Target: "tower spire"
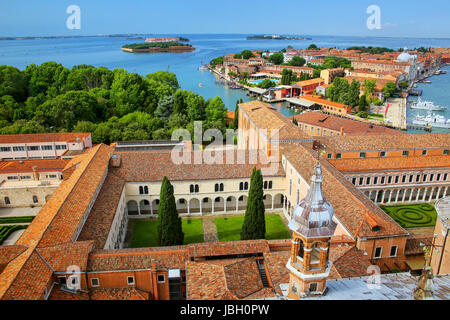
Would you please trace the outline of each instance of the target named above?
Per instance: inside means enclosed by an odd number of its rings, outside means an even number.
[[[310,188],[306,196],[298,205],[294,212],[293,217],[288,226],[292,233],[292,238],[291,255],[286,265],[290,273],[290,279],[288,296],[293,299],[299,299],[310,294],[323,294],[326,289],[326,280],[329,275],[331,268],[331,262],[328,260],[330,240],[333,235],[337,225],[333,220],[334,210],[330,203],[326,201],[322,188],[323,178],[321,165],[319,160],[318,160],[311,178]]]

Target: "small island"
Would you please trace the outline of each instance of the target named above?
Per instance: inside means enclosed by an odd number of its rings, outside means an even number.
[[[248,35],[247,40],[312,40],[312,38],[299,37],[295,37],[276,35],[252,35],[254,36],[249,36]]]
[[[194,51],[196,48],[189,44],[185,44],[178,42],[152,42],[148,43],[142,43],[130,44],[122,46],[122,50],[126,52],[137,53],[150,53],[169,52],[173,53],[188,52]]]

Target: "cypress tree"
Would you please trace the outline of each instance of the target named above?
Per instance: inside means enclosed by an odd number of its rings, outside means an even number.
[[[233,125],[234,129],[237,129],[238,127],[238,120],[239,114],[238,116],[239,109],[238,102],[237,100],[234,116],[234,120]]]
[[[173,187],[165,175],[161,184],[160,201],[158,209],[158,241],[160,246],[164,246],[183,245],[184,235],[182,231],[182,222],[176,209],[176,205]]]
[[[263,198],[264,194],[263,189],[263,179],[261,171],[254,168],[252,173],[250,185],[248,201],[243,225],[241,233],[241,240],[264,239],[266,231],[265,222],[265,210]]]

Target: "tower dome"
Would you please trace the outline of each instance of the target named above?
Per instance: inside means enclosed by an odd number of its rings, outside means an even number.
[[[408,52],[408,48],[406,47],[405,47],[403,52],[397,57],[397,61],[400,62],[409,62],[412,57]]]
[[[293,231],[305,237],[313,237],[332,236],[337,226],[333,220],[334,212],[332,205],[328,202],[326,200],[322,190],[322,182],[323,180],[320,162],[315,167],[315,173],[311,179],[311,186],[305,198],[301,200],[294,212],[293,217],[288,226]]]

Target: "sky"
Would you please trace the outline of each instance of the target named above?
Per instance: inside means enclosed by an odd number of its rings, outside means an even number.
[[[0,0],[0,36],[34,36],[111,34],[134,33],[167,34],[192,34],[196,33],[223,34],[284,34],[401,37],[450,38],[450,1],[446,0],[323,0],[319,1],[293,0],[274,1],[270,0],[90,0]],[[70,15],[66,11],[71,4],[80,7],[81,29],[67,29],[66,22]],[[366,23],[370,15],[366,11],[371,4],[380,7],[380,29],[369,29]]]

